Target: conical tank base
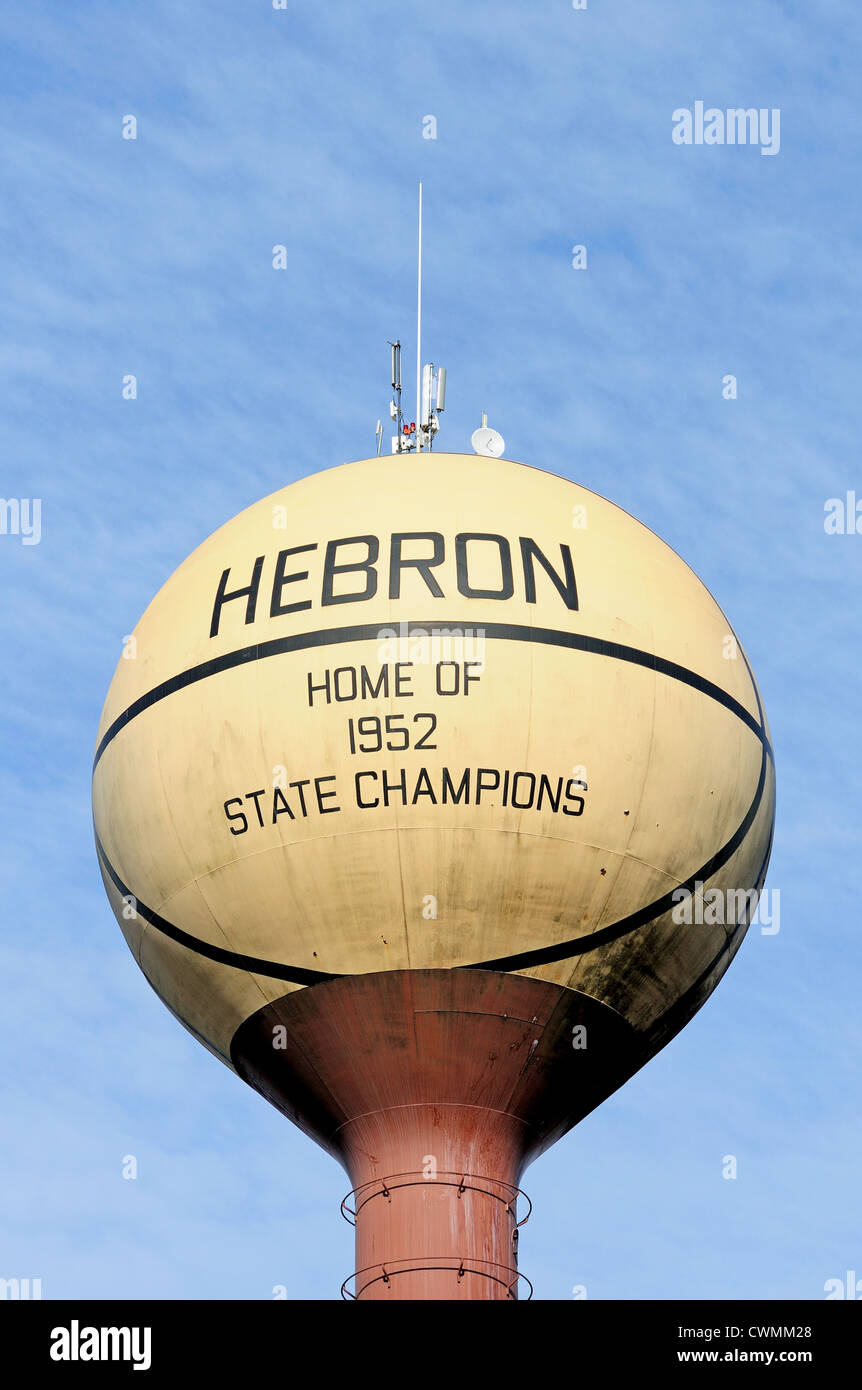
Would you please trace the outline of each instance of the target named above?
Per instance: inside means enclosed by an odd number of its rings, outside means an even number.
[[[353,1188],[342,1209],[356,1225],[356,1267],[343,1289],[345,1296],[366,1300],[512,1300],[529,1287],[518,1272],[518,1224],[526,1215],[517,1185],[527,1164],[626,1080],[647,1059],[642,1040],[618,1013],[588,996],[532,978],[483,970],[456,969],[389,972],[348,977],[294,992],[256,1012],[237,1031],[230,1050],[237,1073],[345,1165]]]

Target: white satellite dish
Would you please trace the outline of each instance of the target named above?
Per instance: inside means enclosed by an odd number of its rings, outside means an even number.
[[[505,448],[505,442],[502,436],[492,428],[483,426],[476,429],[471,436],[471,443],[475,453],[479,455],[500,458]]]

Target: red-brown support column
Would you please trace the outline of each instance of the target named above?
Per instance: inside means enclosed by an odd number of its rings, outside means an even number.
[[[496,1111],[466,1105],[408,1105],[362,1116],[342,1127],[344,1159],[355,1185],[351,1200],[356,1226],[356,1274],[347,1289],[358,1299],[417,1299],[484,1300],[518,1297],[517,1244],[517,1178],[523,1150],[523,1122]]]
[[[296,991],[259,1010],[238,1029],[230,1051],[238,1073],[345,1165],[354,1190],[346,1205],[356,1213],[356,1272],[344,1291],[362,1300],[403,1299],[487,1300],[517,1297],[515,1185],[527,1163],[625,1080],[645,1060],[633,1030],[615,1011],[578,992],[527,977],[484,970],[453,969],[388,972],[349,977]],[[586,1028],[587,1048],[572,1048],[572,1028]]]

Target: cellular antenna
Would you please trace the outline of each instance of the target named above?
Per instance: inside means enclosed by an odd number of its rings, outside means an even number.
[[[396,434],[392,444],[392,452],[403,452],[405,448],[402,420],[401,393],[402,389],[401,374],[401,346],[400,339],[389,343],[391,350],[391,385],[395,394],[390,403],[390,418],[396,422]]]

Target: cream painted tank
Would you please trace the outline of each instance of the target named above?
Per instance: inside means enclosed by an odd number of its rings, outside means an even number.
[[[131,950],[154,989],[187,1027],[230,1065],[232,1037],[251,1013],[291,992],[345,975],[471,967],[522,975],[579,991],[610,1007],[642,1035],[651,1035],[684,996],[696,1009],[718,981],[739,943],[766,869],[774,816],[774,777],[767,723],[749,663],[719,605],[676,553],[620,507],[552,473],[506,460],[437,453],[365,460],[318,472],[256,503],[217,530],[169,578],[141,618],[111,682],[98,733],[93,783],[95,834],[106,891]],[[703,911],[703,893],[718,888],[727,909]]]
[[[760,696],[744,652],[716,601],[674,551],[619,507],[547,471],[480,456],[426,453],[349,463],[301,480],[250,507],[211,536],[175,571],[143,615],[116,668],[99,727],[92,791],[97,848],[107,893],[132,952],[155,991],[189,1031],[344,1165],[354,1186],[342,1209],[356,1225],[356,1268],[342,1292],[359,1299],[515,1299],[526,1282],[518,1266],[519,1182],[526,1165],[622,1084],[688,1022],[714,989],[746,933],[767,868],[774,820],[774,762]]]

